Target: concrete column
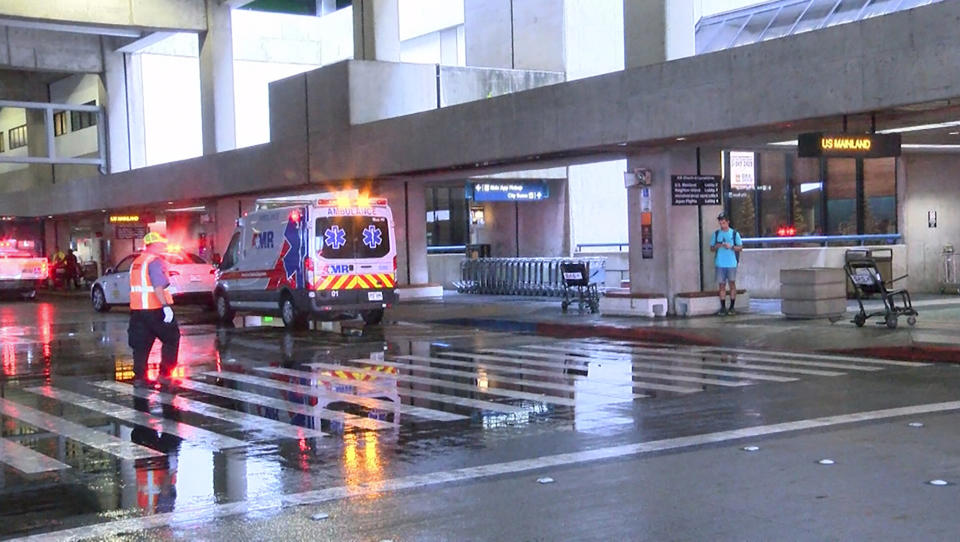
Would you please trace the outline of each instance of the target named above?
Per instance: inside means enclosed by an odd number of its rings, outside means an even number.
[[[49,146],[48,142],[46,110],[38,109],[26,109],[27,141],[28,154],[32,157],[47,157]],[[53,173],[55,167],[50,164],[31,164],[29,168],[33,186],[40,186],[49,184],[55,181]]]
[[[201,108],[203,139],[203,155],[236,149],[236,130],[231,11],[230,7],[213,0],[207,0],[207,31],[199,34],[199,61],[201,85]]]
[[[701,279],[707,290],[712,289],[712,261],[704,250],[704,244],[709,236],[716,228],[715,218],[721,206],[705,206],[699,209],[703,224],[698,226],[698,206],[672,206],[670,175],[697,174],[696,148],[684,148],[656,154],[638,155],[628,157],[627,169],[644,168],[652,170],[652,184],[650,188],[650,204],[653,250],[652,258],[642,258],[641,189],[638,185],[628,189],[628,233],[630,249],[630,280],[632,292],[663,292],[671,299],[676,293],[701,290]],[[720,175],[719,152],[701,152],[701,174]],[[710,274],[701,277],[707,268]]]
[[[623,0],[625,63],[626,68],[644,66],[694,55],[695,51],[694,0]]]
[[[100,101],[106,112],[106,135],[108,173],[117,173],[131,169],[131,150],[130,123],[128,115],[128,83],[126,65],[126,53],[116,52],[117,44],[108,37],[102,41],[103,49],[104,71],[101,77],[103,83]],[[142,105],[142,94],[138,100]],[[142,131],[142,120],[139,126]],[[142,118],[142,106],[140,112]]]
[[[354,0],[353,5],[354,31],[354,60],[374,60],[394,62],[400,62],[399,15],[398,0]]]

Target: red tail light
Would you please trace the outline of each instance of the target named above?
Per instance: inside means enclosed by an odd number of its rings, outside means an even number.
[[[305,282],[307,290],[312,290],[314,287],[314,265],[313,261],[311,257],[306,256],[303,263],[305,272]]]
[[[298,224],[301,218],[301,214],[299,210],[296,209],[290,212],[290,220]]]

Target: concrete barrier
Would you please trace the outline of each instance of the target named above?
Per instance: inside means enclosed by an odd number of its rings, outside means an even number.
[[[700,291],[696,292],[687,292],[676,294],[674,300],[677,315],[687,317],[691,316],[712,315],[716,313],[720,310],[720,305],[717,291]],[[737,303],[736,308],[737,312],[744,312],[748,310],[750,299],[748,291],[744,289],[737,289]]]
[[[789,318],[805,319],[810,318],[822,318],[839,319],[846,311],[846,274],[842,268],[812,267],[796,269],[781,269],[780,276],[781,312]]]
[[[615,289],[607,291],[600,301],[600,314],[611,316],[638,316],[647,317],[666,316],[668,311],[668,299],[664,294],[632,293],[624,289]]]

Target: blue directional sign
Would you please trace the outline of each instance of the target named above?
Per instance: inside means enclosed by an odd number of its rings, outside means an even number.
[[[547,181],[485,181],[468,183],[467,190],[467,196],[478,202],[519,201],[540,201],[549,198],[549,187]]]

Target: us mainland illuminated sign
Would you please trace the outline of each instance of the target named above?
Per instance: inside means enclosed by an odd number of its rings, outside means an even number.
[[[802,158],[807,157],[837,157],[870,158],[890,157],[901,156],[901,134],[842,134],[820,133],[802,133],[798,138],[798,156]]]

